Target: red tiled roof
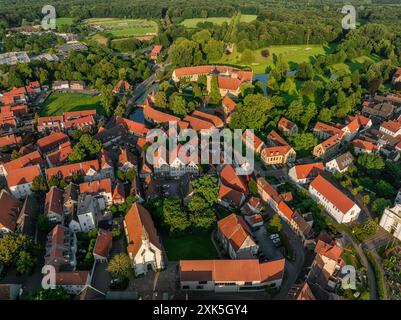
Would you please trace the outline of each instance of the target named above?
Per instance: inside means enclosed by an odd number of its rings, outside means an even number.
[[[54,151],[55,152],[50,153],[46,156],[52,167],[53,166],[58,166],[66,162],[68,159],[73,150],[70,141],[69,141],[60,145],[58,150]]]
[[[253,75],[253,71],[246,71],[239,69],[227,66],[202,65],[203,66],[196,66],[180,68],[174,70],[174,72],[177,77],[183,77],[195,75],[202,75],[200,74],[206,75],[211,74],[215,72],[220,73],[228,73],[228,75],[233,77],[237,76],[241,81],[252,81]]]
[[[315,253],[319,254],[333,260],[337,261],[340,259],[343,249],[338,246],[335,244],[329,244],[323,241],[319,240],[318,241],[315,248]]]
[[[128,91],[132,89],[132,87],[127,81],[123,80],[119,80],[119,81],[115,86],[114,85],[113,92],[124,91]]]
[[[241,205],[241,201],[244,195],[242,192],[238,191],[227,186],[223,184],[221,184],[219,188],[218,199],[224,200],[228,200],[232,202],[237,207]]]
[[[37,165],[35,166],[24,167],[22,168],[13,170],[8,174],[6,179],[7,179],[8,186],[11,187],[32,182],[34,178],[41,175],[40,167]]]
[[[45,213],[48,214],[51,212],[55,213],[61,216],[63,215],[63,197],[64,191],[54,186],[52,186],[49,191],[46,195],[45,202]]]
[[[381,126],[382,127],[394,133],[398,132],[401,128],[401,121],[399,120],[397,121],[391,120],[382,123]]]
[[[228,282],[232,281],[253,282],[266,282],[280,279],[284,276],[285,259],[275,260],[261,263],[256,259],[249,259],[245,260],[180,260],[180,277],[181,281],[203,281]]]
[[[263,155],[261,156],[271,157],[279,155],[285,156],[291,149],[291,147],[289,146],[274,146],[272,147],[266,147],[262,149]]]
[[[348,129],[350,133],[353,133],[358,131],[360,127],[359,119],[355,117],[351,122],[346,125],[343,129]]]
[[[116,125],[123,124],[132,134],[136,134],[142,136],[146,136],[149,130],[145,125],[126,118],[121,117],[117,116],[116,119]]]
[[[253,146],[254,150],[257,150],[263,143],[263,141],[253,133],[252,132],[252,131],[247,130],[249,131],[244,131],[243,136],[242,134],[242,139],[246,142],[251,142],[251,138],[253,137]]]
[[[136,164],[136,160],[134,155],[127,149],[129,148],[122,148],[119,150],[118,159],[118,166],[120,167],[124,165],[124,164],[128,162],[132,164]]]
[[[62,286],[66,286],[75,285],[84,286],[87,282],[89,274],[89,271],[72,271],[68,272],[56,272],[56,285]]]
[[[112,232],[110,231],[102,231],[98,234],[97,238],[93,252],[93,254],[98,256],[107,258],[109,254],[110,248],[111,250],[112,240]]]
[[[337,134],[342,135],[343,133],[344,132],[340,129],[335,127],[321,122],[317,122],[313,130],[315,132],[324,132],[330,135],[334,135]]]
[[[156,56],[161,52],[162,48],[162,46],[160,45],[154,45],[153,47],[150,55],[152,56]]]
[[[225,95],[222,101],[222,103],[230,112],[234,112],[236,108],[236,104],[229,96]]]
[[[153,245],[161,250],[161,245],[158,238],[157,232],[155,228],[150,214],[145,208],[138,204],[134,203],[126,215],[124,219],[128,236],[128,246],[127,251],[135,257],[142,245],[142,238],[146,236]]]
[[[275,146],[289,146],[288,142],[284,139],[274,130],[273,130],[268,134],[267,139],[267,141],[271,144]]]
[[[56,132],[44,137],[37,140],[37,146],[43,151],[44,149],[53,148],[68,141],[69,141],[69,137],[64,133],[60,132]]]
[[[317,163],[307,164],[298,165],[294,166],[297,179],[306,179],[317,175],[324,172],[324,165],[321,161]]]
[[[257,183],[263,190],[265,192],[276,202],[279,203],[281,199],[277,190],[262,177],[260,177],[257,179]]]
[[[172,121],[176,122],[180,121],[180,118],[157,110],[151,107],[149,104],[145,103],[143,108],[144,110],[144,116],[149,119],[157,123],[166,123],[170,121]]]
[[[111,180],[110,178],[106,178],[104,179],[97,180],[86,182],[84,182],[80,184],[79,183],[80,193],[86,193],[95,195],[101,193],[99,192],[111,193]]]
[[[249,239],[251,243],[255,244],[254,243],[251,236],[251,231],[247,225],[242,217],[233,213],[226,217],[218,221],[218,229],[231,244],[234,250],[239,250],[247,239]]]
[[[191,115],[186,115],[183,120],[189,122],[190,127],[196,131],[205,130],[214,129],[215,127],[213,123],[207,120],[203,120],[197,117],[189,116]]]
[[[11,134],[1,137],[0,138],[0,148],[2,148],[6,146],[15,145],[21,144],[22,142],[22,138],[13,134]]]
[[[25,167],[40,164],[38,165],[43,165],[44,161],[38,151],[34,151],[34,152],[29,153],[9,162],[8,162],[3,165],[5,170],[8,174],[13,170]]]
[[[307,282],[306,281],[300,290],[297,295],[296,300],[316,300],[316,298],[312,292]]]
[[[81,129],[86,127],[95,125],[95,120],[93,116],[91,115],[89,116],[87,116],[74,119],[65,121],[64,124],[65,128],[68,129]]]
[[[379,148],[371,142],[359,139],[354,139],[353,142],[354,147],[356,147],[360,149],[371,151],[376,150]]]
[[[77,111],[65,112],[63,113],[64,121],[90,116],[96,116],[97,112],[95,109],[92,109],[88,110],[83,110]]]
[[[220,178],[223,184],[224,184],[236,190],[245,193],[249,192],[248,191],[247,185],[246,183],[242,178],[241,176],[238,176],[234,169],[232,165],[226,163],[220,173]]]
[[[283,117],[279,120],[278,125],[279,128],[284,128],[288,130],[290,130],[295,127],[295,124],[291,121]]]
[[[289,220],[291,220],[294,212],[293,211],[284,201],[282,201],[278,204],[278,208],[283,215]]]
[[[332,136],[325,140],[320,144],[324,150],[326,150],[336,145],[341,142],[342,138],[343,135],[340,135],[336,134]]]
[[[191,115],[195,117],[199,118],[203,120],[208,121],[214,124],[215,127],[222,127],[224,124],[222,120],[218,117],[213,115],[195,110]]]
[[[310,186],[312,187],[317,191],[337,208],[344,214],[348,212],[355,204],[355,203],[342,192],[319,174],[312,182]]]
[[[236,91],[240,87],[242,83],[239,79],[226,77],[217,77],[218,87],[221,89],[232,90]]]
[[[70,164],[62,166],[51,168],[46,169],[46,173],[47,179],[49,179],[54,175],[58,176],[59,174],[60,178],[66,179],[64,178],[70,177],[75,173],[80,173],[84,174],[88,172],[90,168],[94,169],[95,171],[99,171],[99,161],[97,160],[90,160],[92,161],[88,161],[80,163]]]
[[[17,199],[3,189],[0,193],[0,228],[6,228],[14,232],[21,207],[21,205]]]

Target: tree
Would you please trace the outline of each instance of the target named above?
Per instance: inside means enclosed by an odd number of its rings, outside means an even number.
[[[209,62],[213,62],[217,61],[223,56],[224,44],[222,41],[218,41],[214,39],[210,39],[204,46],[203,49]]]
[[[126,171],[125,176],[126,180],[130,182],[134,182],[132,181],[136,178],[137,174],[135,170],[131,168],[130,168]]]
[[[249,191],[252,196],[257,196],[259,195],[258,190],[257,184],[255,180],[251,179],[248,183],[248,187]]]
[[[171,95],[169,101],[169,109],[176,115],[180,116],[184,116],[188,113],[187,108],[186,102],[184,98],[179,95],[175,93]]]
[[[312,149],[318,144],[318,141],[316,137],[311,133],[300,133],[296,135],[290,140],[293,142],[295,151],[300,152],[308,152]]]
[[[209,102],[212,104],[218,105],[221,101],[222,97],[221,97],[218,85],[217,77],[216,76],[212,76],[211,80],[210,89],[210,98]]]
[[[30,253],[25,251],[21,251],[18,256],[16,263],[16,268],[18,273],[27,275],[31,273],[36,263],[37,259],[30,254]]]
[[[192,186],[194,190],[194,193],[200,195],[206,202],[210,206],[211,206],[216,203],[217,203],[218,197],[218,181],[216,177],[209,175],[205,175],[191,182]]]
[[[21,234],[17,235],[13,234],[5,234],[0,240],[0,264],[5,264],[3,265],[9,266],[13,265],[21,273],[30,272],[35,264],[37,260],[31,255],[37,252],[37,247],[31,238],[25,235]]]
[[[268,57],[270,56],[270,53],[268,49],[263,49],[261,52],[261,54],[262,56],[267,58]]]
[[[45,233],[47,233],[51,230],[51,226],[52,226],[50,221],[46,215],[44,214],[40,214],[37,219],[37,225],[39,230]]]
[[[304,80],[309,80],[313,78],[314,76],[314,72],[312,64],[307,62],[303,62],[298,65],[297,72],[297,77]]]
[[[130,259],[128,255],[124,253],[120,253],[116,255],[109,261],[107,271],[111,273],[114,277],[117,277],[120,281],[124,281],[125,280],[129,277],[130,271],[131,263]]]
[[[318,119],[321,121],[326,122],[330,122],[332,118],[332,113],[330,109],[326,108],[322,108],[319,113]]]
[[[234,129],[241,129],[245,130],[250,128],[256,130],[256,131],[264,129],[269,119],[269,112],[274,106],[272,102],[267,98],[260,94],[251,94],[246,96],[242,104],[237,104],[237,110],[232,116],[230,127]]]
[[[192,225],[196,228],[205,229],[209,229],[215,224],[216,220],[216,216],[214,211],[211,207],[201,211],[198,211],[190,212],[189,219]]]
[[[372,204],[372,210],[377,214],[381,215],[385,209],[386,208],[391,205],[391,201],[387,199],[381,198],[377,198]]]
[[[62,287],[59,286],[54,289],[47,289],[41,288],[34,294],[32,294],[28,295],[28,300],[71,300],[71,295]]]
[[[167,98],[166,93],[162,91],[158,91],[155,96],[155,103],[158,107],[165,108],[167,107]]]
[[[194,195],[196,196],[193,196],[188,205],[188,210],[193,213],[201,212],[209,208],[209,204],[199,195]]]
[[[307,129],[311,120],[317,115],[317,108],[315,104],[313,103],[309,103],[305,108],[305,109],[304,113],[301,118],[300,121],[303,125],[305,129]]]
[[[103,86],[100,91],[100,97],[101,103],[105,111],[107,116],[110,116],[112,113],[112,109],[114,102],[115,97],[114,96],[111,86]]]
[[[17,159],[21,157],[21,153],[17,152],[19,151],[13,150],[11,155],[11,159],[13,160]]]
[[[42,176],[38,176],[33,179],[31,188],[33,192],[40,194],[43,193],[47,192],[48,189],[46,181]]]
[[[249,49],[245,49],[241,55],[240,62],[246,64],[250,64],[254,62],[255,58],[253,53],[254,52]]]
[[[49,180],[48,183],[50,188],[51,187],[53,186],[58,187],[60,183],[60,179],[55,175],[52,175]]]
[[[124,96],[118,104],[115,110],[114,111],[114,115],[117,116],[123,117],[125,113],[127,104],[128,102],[126,97]]]
[[[304,107],[301,101],[297,100],[294,100],[290,105],[287,111],[286,116],[289,120],[291,120],[295,122],[299,122],[303,113],[304,113]]]
[[[357,163],[367,170],[382,170],[385,166],[385,164],[382,158],[378,155],[373,155],[365,153],[363,153],[358,156]]]
[[[83,134],[80,138],[78,143],[73,147],[73,152],[69,156],[69,160],[72,162],[81,162],[87,159],[95,159],[101,150],[102,146],[101,142],[89,134]]]
[[[270,220],[268,223],[268,228],[269,228],[271,232],[277,233],[281,231],[282,229],[282,223],[281,219],[278,214],[275,214]]]
[[[169,228],[170,232],[179,231],[183,231],[190,226],[190,222],[186,214],[182,209],[180,200],[177,198],[166,198],[163,202],[162,215],[164,224]]]

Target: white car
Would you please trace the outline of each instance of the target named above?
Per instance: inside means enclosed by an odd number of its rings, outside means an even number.
[[[271,241],[275,244],[279,244],[280,243],[280,239],[278,238],[276,238]]]
[[[279,238],[279,234],[275,233],[269,236],[271,237],[268,237],[272,240],[277,239]]]

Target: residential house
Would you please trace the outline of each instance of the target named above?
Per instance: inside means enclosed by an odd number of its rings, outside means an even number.
[[[177,117],[157,110],[153,108],[150,104],[150,102],[148,98],[144,103],[143,107],[143,111],[145,120],[151,123],[164,123],[168,124],[170,122],[174,122],[179,123],[181,120]]]
[[[374,117],[380,120],[387,120],[391,118],[394,114],[396,110],[396,107],[392,104],[388,102],[383,102],[379,103],[373,102],[364,102],[363,105],[362,111],[362,115],[366,116],[367,117]]]
[[[396,137],[401,136],[401,117],[397,120],[392,120],[386,121],[381,123],[380,128],[380,132],[387,134],[393,137]]]
[[[157,60],[158,57],[162,50],[162,46],[160,45],[154,45],[151,51],[150,55],[150,59],[153,60]]]
[[[69,156],[73,151],[73,149],[70,141],[68,141],[64,143],[60,145],[59,145],[58,149],[54,151],[47,154],[45,158],[49,167],[54,167],[61,166],[69,161]]]
[[[232,188],[223,184],[220,184],[219,188],[218,197],[218,203],[222,206],[228,209],[232,209],[233,210],[239,208],[244,202],[246,198],[246,195],[242,192]]]
[[[60,224],[57,224],[48,235],[47,238],[45,258],[45,265],[53,265],[58,271],[62,267],[66,267],[66,266],[74,268],[76,265],[77,239],[75,234],[65,227]]]
[[[10,135],[7,135],[0,137],[0,148],[8,147],[11,148],[15,147],[22,144],[22,138],[13,134],[8,134]]]
[[[24,202],[17,220],[16,232],[20,234],[24,234],[34,238],[36,232],[37,222],[37,217],[39,214],[39,207],[38,202],[35,196],[27,196]]]
[[[130,192],[130,186],[129,182],[123,182],[117,181],[117,183],[114,189],[112,197],[113,204],[121,204],[125,203],[127,197],[129,196]]]
[[[220,182],[222,184],[245,194],[248,194],[248,189],[245,177],[237,174],[236,170],[234,168],[231,164],[225,164],[219,174]]]
[[[318,158],[322,158],[324,159],[329,157],[334,154],[339,150],[343,136],[343,134],[339,135],[340,134],[336,134],[328,138],[321,143],[315,146],[313,150],[313,155]]]
[[[262,140],[255,135],[252,131],[248,130],[247,130],[243,133],[242,138],[242,139],[246,146],[251,149],[254,153],[259,154],[264,146],[264,144]]]
[[[101,217],[101,212],[97,198],[89,194],[83,193],[78,195],[77,211],[69,225],[70,229],[75,232],[87,232],[96,228]]]
[[[399,240],[401,240],[401,202],[395,202],[397,203],[393,207],[389,207],[385,209],[380,220],[380,226],[384,229],[391,234],[391,235]]]
[[[0,175],[7,176],[14,170],[19,169],[24,167],[40,165],[41,167],[45,165],[45,162],[38,151],[34,151],[24,155],[16,159],[7,162],[0,165]]]
[[[360,207],[349,198],[341,191],[320,175],[319,174],[312,182],[309,187],[309,192],[312,198],[317,202],[322,205],[327,212],[339,223],[349,223],[357,219],[361,210]]]
[[[326,170],[332,173],[339,172],[339,173],[343,173],[347,171],[350,165],[352,165],[354,161],[354,158],[350,152],[347,152],[343,154],[326,163],[325,166]]]
[[[69,83],[70,82],[66,81],[57,80],[52,83],[52,89],[60,91],[67,90],[70,88]]]
[[[291,180],[297,183],[302,184],[307,184],[309,183],[320,174],[324,172],[324,166],[322,162],[318,162],[316,163],[306,164],[296,165],[291,168],[290,169],[288,173],[289,176]]]
[[[55,278],[56,285],[65,289],[68,293],[73,294],[77,294],[81,292],[86,286],[90,284],[91,280],[90,271],[70,271],[62,272],[58,271]]]
[[[41,171],[39,165],[34,165],[36,166],[31,166],[13,170],[6,178],[9,189],[13,196],[19,199],[23,199],[27,196],[32,194],[33,192],[31,188],[33,181],[36,177],[41,176]]]
[[[249,228],[242,216],[237,215],[233,213],[226,217],[218,221],[218,231],[217,236],[219,240],[232,259],[251,259],[255,257],[259,248],[259,247],[254,241],[252,237],[252,232]]]
[[[231,122],[231,118],[232,114],[236,111],[236,106],[237,106],[236,102],[231,99],[227,94],[222,100],[221,104],[221,108],[218,109],[217,112],[221,113],[223,117],[226,124],[228,124]]]
[[[54,186],[51,186],[49,192],[46,194],[45,203],[44,213],[51,222],[57,223],[61,223],[63,220],[64,213],[63,206],[63,197],[64,191]]]
[[[125,172],[126,172],[130,169],[132,169],[136,171],[137,172],[138,171],[136,159],[134,155],[128,148],[124,147],[120,148],[118,156],[118,170]]]
[[[8,193],[4,188],[0,192],[0,235],[5,233],[9,233],[14,232],[17,224],[17,219],[20,213],[21,207],[20,202],[12,195]]]
[[[268,134],[266,142],[266,147],[263,148],[261,152],[261,158],[264,163],[268,165],[281,164],[285,164],[289,162],[294,162],[296,157],[296,152],[277,132],[273,130]]]
[[[282,132],[284,135],[289,136],[293,136],[297,134],[298,132],[298,127],[296,124],[289,120],[283,117],[279,120],[278,125],[278,130]]]
[[[78,201],[79,190],[79,186],[71,182],[70,182],[66,188],[65,186],[63,197],[63,207],[64,215],[68,217],[68,221],[73,217],[76,211],[76,209]]]
[[[41,117],[37,119],[37,128],[38,132],[47,132],[45,133],[62,131],[63,127],[63,117],[61,116],[49,116],[47,117]]]
[[[137,275],[144,274],[151,270],[156,271],[164,268],[165,265],[163,255],[162,248],[150,214],[145,208],[134,202],[124,219],[124,227],[128,245],[127,249],[133,269]]]
[[[72,90],[79,91],[83,91],[85,88],[85,82],[83,81],[71,81],[70,84],[70,89]]]
[[[97,237],[94,248],[93,253],[93,254],[95,261],[100,262],[107,262],[112,246],[112,244],[113,236],[111,231],[108,231],[100,230]]]
[[[264,225],[263,217],[259,214],[254,214],[252,215],[246,215],[244,218],[245,220],[252,229],[252,230],[256,230],[258,229]]]
[[[86,182],[79,184],[80,194],[88,194],[94,197],[98,200],[100,210],[104,210],[107,206],[112,204],[112,184],[110,178],[103,179]]]
[[[127,81],[123,80],[119,80],[119,82],[115,85],[113,89],[113,93],[118,94],[126,94],[131,92],[133,88]]]
[[[180,286],[182,290],[214,291],[215,292],[247,292],[263,291],[267,288],[280,288],[283,279],[285,267],[285,259],[274,260],[266,262],[260,263],[258,259],[247,259],[245,260],[181,260],[179,265],[180,277]]]
[[[52,134],[44,137],[37,140],[36,144],[38,149],[42,154],[46,154],[56,150],[63,144],[70,141],[68,136],[65,134],[61,132],[56,132]]]
[[[115,178],[114,173],[114,166],[113,161],[109,153],[106,149],[102,149],[100,155],[100,160],[99,158],[101,174],[102,178],[109,178],[112,180],[116,179]]]
[[[258,193],[262,200],[266,202],[269,206],[273,208],[273,210],[277,212],[278,208],[278,205],[282,200],[279,194],[276,189],[267,182],[263,177],[260,177],[256,179],[258,189]]]
[[[360,139],[356,139],[352,141],[354,149],[354,153],[357,155],[361,154],[362,153],[369,153],[367,154],[377,153],[380,149],[381,148],[377,145],[369,141]]]
[[[103,178],[105,174],[100,168],[99,164],[99,160],[92,160],[84,162],[69,164],[61,166],[46,169],[46,176],[48,181],[53,175],[58,177],[60,179],[70,179],[76,174],[83,175],[85,181],[91,181]]]

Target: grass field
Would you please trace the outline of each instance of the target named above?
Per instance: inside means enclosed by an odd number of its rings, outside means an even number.
[[[63,112],[96,109],[98,114],[104,114],[104,110],[100,102],[100,97],[76,93],[66,93],[52,92],[47,98],[40,110],[39,115],[42,116],[46,116],[61,115]]]
[[[344,63],[340,63],[332,65],[331,67],[336,73],[340,73],[347,74],[360,69],[363,67],[364,62],[369,61],[374,63],[380,61],[381,59],[380,57],[373,55],[369,56],[362,56],[354,59],[350,62]]]
[[[99,26],[105,29],[105,32],[108,32],[112,34],[116,37],[121,37],[142,36],[150,34],[157,34],[157,26],[156,22],[150,20],[138,19],[129,19],[107,18],[92,18],[84,21],[86,24]]]
[[[321,45],[276,45],[274,46],[270,46],[266,48],[262,48],[254,51],[255,60],[250,66],[255,73],[265,73],[267,67],[273,65],[273,56],[282,54],[289,63],[291,69],[294,69],[296,65],[302,62],[308,61],[315,56],[321,54],[326,54],[332,50],[330,47]],[[218,63],[245,66],[240,61],[241,53],[237,52],[235,47],[233,51],[230,55],[224,55],[223,58],[215,62]],[[268,49],[270,53],[270,57],[263,57],[261,53],[263,49]]]
[[[56,24],[59,25],[72,25],[73,23],[74,18],[64,17],[60,17],[62,18],[57,18],[56,20]]]
[[[178,261],[182,259],[201,259],[201,260],[218,258],[216,250],[211,240],[211,235],[207,233],[197,233],[195,234],[188,234],[177,236],[165,237],[163,243],[165,249],[169,260],[172,261]]]
[[[90,35],[89,40],[97,41],[96,42],[102,45],[106,45],[107,43],[107,38],[104,36],[100,34],[95,34],[91,36]]]
[[[188,28],[196,28],[197,24],[200,22],[211,22],[211,23],[220,25],[224,22],[230,23],[231,17],[210,17],[208,18],[197,18],[185,19],[185,20],[181,22],[181,24]],[[243,22],[250,22],[256,19],[258,17],[255,15],[241,15],[241,17],[240,21]]]

